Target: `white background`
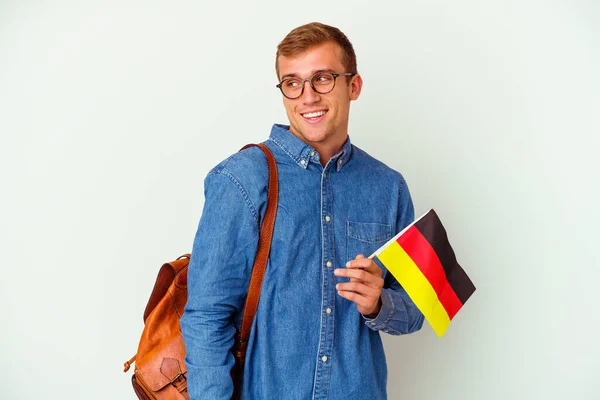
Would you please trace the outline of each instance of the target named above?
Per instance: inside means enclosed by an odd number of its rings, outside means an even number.
[[[598,191],[600,116],[600,3],[596,1],[342,1],[267,2],[31,1],[1,0],[0,5],[1,258],[0,399],[134,399],[129,374],[122,374],[122,363],[135,353],[142,328],[142,314],[160,264],[190,250],[203,202],[203,178],[213,165],[249,142],[265,141],[273,122],[287,122],[275,83],[274,56],[277,44],[293,27],[316,20],[340,27],[354,44],[364,84],[362,96],[352,107],[350,132],[353,142],[406,176],[419,215],[434,206],[443,220],[461,264],[477,285],[477,291],[454,320],[446,336],[439,340],[427,324],[414,336],[384,338],[389,362],[389,399],[419,400],[442,399],[600,399],[597,290],[600,276]]]

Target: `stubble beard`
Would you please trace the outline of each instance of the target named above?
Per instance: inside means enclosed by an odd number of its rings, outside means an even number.
[[[316,140],[311,140],[311,139],[304,130],[297,129],[297,131],[300,137],[304,139],[305,142],[310,143],[321,143],[331,137],[335,134],[335,128],[331,125],[331,121],[326,124],[328,125],[324,128],[324,134],[322,135],[317,135]]]

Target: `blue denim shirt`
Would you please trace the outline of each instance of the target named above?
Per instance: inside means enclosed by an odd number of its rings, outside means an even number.
[[[288,131],[288,126],[274,125],[269,139],[264,143],[274,152],[279,172],[279,202],[270,257],[263,283],[259,305],[249,340],[242,389],[242,399],[386,399],[387,368],[380,332],[396,335],[414,332],[422,327],[423,316],[393,277],[384,270],[385,285],[382,294],[382,307],[376,319],[368,319],[358,312],[355,304],[337,295],[335,285],[347,278],[333,276],[334,268],[341,268],[358,254],[369,255],[413,220],[414,210],[406,183],[401,175],[347,141],[341,150],[323,168],[315,150]],[[236,327],[240,327],[242,310],[257,248],[259,227],[266,208],[267,164],[261,149],[251,148],[231,156],[211,170],[205,180],[205,204],[194,243],[188,274],[188,298],[181,324],[186,350],[186,363],[188,370],[188,389],[191,399],[230,399],[233,388],[230,372],[235,360],[230,352]]]

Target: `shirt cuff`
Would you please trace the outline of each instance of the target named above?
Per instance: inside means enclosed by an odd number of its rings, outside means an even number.
[[[393,302],[391,296],[386,289],[382,289],[381,294],[381,299],[382,303],[381,308],[378,314],[375,318],[368,318],[361,314],[367,326],[371,329],[375,331],[381,330],[388,333],[388,323],[393,315],[394,309],[395,307]]]

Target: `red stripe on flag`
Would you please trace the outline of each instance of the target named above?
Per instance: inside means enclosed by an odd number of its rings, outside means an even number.
[[[445,272],[439,258],[431,245],[416,227],[412,226],[403,234],[397,240],[398,244],[404,249],[430,283],[451,320],[458,311],[462,307],[462,303],[447,280]]]

